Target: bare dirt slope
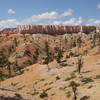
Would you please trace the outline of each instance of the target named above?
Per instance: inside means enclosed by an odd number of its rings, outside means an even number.
[[[71,64],[74,62],[75,62],[76,58],[71,58],[67,61],[69,65],[67,66],[62,67],[57,64],[56,61],[54,61],[48,65],[52,68],[51,69],[50,71],[47,71],[47,65],[42,65],[38,64],[32,65],[26,68],[24,74],[17,76],[13,78],[8,79],[1,83],[1,86],[4,88],[11,89],[9,90],[14,90],[15,92],[7,91],[1,91],[1,93],[0,94],[13,96],[16,92],[18,93],[22,95],[22,97],[27,98],[33,100],[34,100],[35,97],[35,100],[42,100],[40,97],[40,95],[44,89],[48,95],[48,100],[71,100],[72,96],[73,98],[73,94],[71,88],[72,87],[69,87],[70,82],[73,80],[75,80],[79,85],[77,93],[78,93],[78,99],[84,97],[82,96],[87,96],[88,98],[88,100],[99,100],[100,96],[100,60],[100,55],[96,55],[92,56],[87,56],[83,57],[84,61],[84,65],[82,70],[82,74],[80,75],[79,75],[75,72],[76,68],[77,67]],[[93,80],[93,82],[89,82],[87,83],[81,82],[83,81],[81,80],[85,78],[89,78]],[[72,95],[69,97],[67,96],[69,91],[70,94]],[[68,80],[69,77],[73,77],[72,78]],[[15,84],[17,85],[12,85],[12,83]],[[51,67],[54,66],[56,67]],[[98,79],[97,77],[98,75]],[[60,78],[57,78],[58,77]]]
[[[90,33],[89,35],[83,34],[80,35],[82,40],[81,46],[79,48],[79,53],[82,57],[83,64],[82,69],[80,75],[77,71],[77,61],[79,56],[78,55],[78,50],[77,39],[79,35],[75,34],[71,35],[70,34],[66,34],[66,35],[57,36],[45,35],[34,35],[33,37],[29,35],[24,36],[22,35],[12,35],[5,37],[1,37],[0,40],[0,59],[3,61],[1,58],[6,56],[7,57],[7,61],[2,63],[0,63],[0,72],[2,72],[5,76],[3,81],[0,79],[1,80],[0,85],[0,96],[4,96],[9,97],[7,96],[15,97],[13,96],[30,100],[73,100],[74,95],[72,89],[70,85],[73,80],[77,85],[77,100],[100,100],[100,41],[100,37],[95,39],[95,42],[93,37]],[[46,56],[45,47],[45,41],[48,41],[50,54],[55,56],[56,55],[55,51],[55,47],[59,47],[59,48],[64,50],[62,50],[63,54],[63,56],[60,60],[62,61],[58,62],[55,58],[47,64],[43,58],[44,57]],[[11,68],[12,76],[8,77],[9,73],[9,69],[8,63],[5,65],[6,62],[11,62]],[[36,51],[39,51],[39,56],[38,54]],[[17,68],[18,66],[18,70],[14,70]],[[48,70],[48,66],[49,68],[51,70]],[[17,61],[17,65],[16,67],[16,63]],[[4,54],[3,56],[1,55]]]

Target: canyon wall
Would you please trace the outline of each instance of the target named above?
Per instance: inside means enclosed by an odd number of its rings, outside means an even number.
[[[24,26],[19,26],[16,28],[20,31],[18,32],[24,34],[24,33],[35,34],[39,34],[37,33],[44,34],[49,34],[53,35],[60,34],[64,34],[69,33],[69,34],[73,33],[84,32],[82,33],[87,33],[87,34],[91,32],[96,31],[96,26],[66,26],[52,25],[34,25],[30,26],[29,24],[28,26],[22,25]]]
[[[16,33],[25,34],[47,34],[54,35],[67,34],[65,33],[69,34],[82,32],[88,34],[91,32],[96,31],[97,31],[97,28],[99,32],[100,31],[100,27],[92,26],[67,26],[53,25],[19,25],[21,26],[18,26],[15,28],[8,29],[10,28],[2,30],[0,33],[3,34],[9,35],[10,34],[18,34]]]

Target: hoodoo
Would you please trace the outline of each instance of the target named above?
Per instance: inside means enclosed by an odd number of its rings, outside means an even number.
[[[19,31],[19,33],[25,34],[23,33],[34,34],[39,34],[37,33],[44,34],[49,34],[53,35],[58,34],[59,35],[60,34],[64,34],[69,33],[67,34],[77,33],[81,31],[82,29],[83,33],[86,33],[87,34],[93,31],[96,31],[96,26],[66,26],[52,25],[31,25],[33,26],[27,25],[29,26],[25,25],[21,25],[23,26],[17,26],[17,28]]]
[[[17,33],[24,34],[44,34],[55,35],[70,34],[82,32],[88,34],[91,32],[95,31],[96,33],[96,31],[99,32],[100,31],[100,27],[96,26],[67,26],[53,25],[20,25],[15,28],[11,28],[5,29],[1,31],[0,30],[0,34],[7,34],[5,35],[14,34],[19,34]]]

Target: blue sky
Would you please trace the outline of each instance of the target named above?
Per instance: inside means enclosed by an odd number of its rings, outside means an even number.
[[[7,27],[11,27],[22,24],[54,24],[71,25],[75,25],[86,24],[93,25],[100,25],[100,0],[0,0],[0,29]]]

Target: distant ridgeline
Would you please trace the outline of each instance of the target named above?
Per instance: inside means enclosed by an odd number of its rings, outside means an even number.
[[[80,32],[88,34],[92,32],[100,32],[100,27],[96,26],[67,26],[53,25],[20,25],[15,28],[7,28],[1,31],[0,32],[0,33],[4,35],[5,33],[6,35],[13,34],[19,34],[17,33],[22,34],[46,34],[55,35],[68,34],[79,33]]]

